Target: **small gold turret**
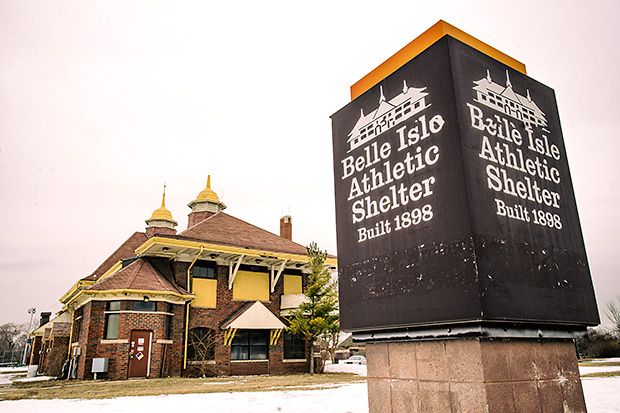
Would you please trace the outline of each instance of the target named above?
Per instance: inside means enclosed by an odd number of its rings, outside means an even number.
[[[147,235],[151,236],[157,233],[176,234],[175,228],[177,223],[173,218],[171,213],[165,206],[165,194],[166,186],[164,183],[164,188],[161,207],[155,210],[150,218],[145,221],[147,224]]]
[[[198,194],[195,200],[191,201],[188,205],[192,210],[188,217],[188,228],[219,212],[226,208],[226,205],[220,201],[218,196],[211,188],[210,179],[210,175],[208,175],[207,184],[206,188]]]

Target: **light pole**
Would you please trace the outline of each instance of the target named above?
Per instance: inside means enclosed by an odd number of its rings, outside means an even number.
[[[29,335],[32,323],[33,316],[36,312],[36,308],[33,307],[28,309],[28,313],[30,314],[30,320],[29,325],[27,330],[27,334]],[[26,357],[30,338],[27,335],[22,362],[22,364],[26,364]]]

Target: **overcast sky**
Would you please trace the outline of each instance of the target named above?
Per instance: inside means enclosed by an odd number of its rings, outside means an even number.
[[[209,173],[213,188],[228,207],[227,213],[278,234],[280,215],[290,213],[293,218],[293,240],[305,245],[315,239],[320,247],[336,254],[330,115],[350,101],[350,86],[441,18],[527,65],[528,75],[556,90],[566,147],[599,306],[620,294],[614,237],[620,232],[618,161],[620,120],[617,29],[619,1],[524,1],[507,3],[495,1],[317,1],[309,2],[271,1],[0,1],[0,217],[3,221],[0,239],[0,322],[27,322],[29,306],[41,311],[59,311],[58,298],[79,279],[89,274],[131,234],[145,229],[144,221],[160,206],[163,184],[167,184],[166,204],[182,232],[187,226],[188,205],[204,187]]]

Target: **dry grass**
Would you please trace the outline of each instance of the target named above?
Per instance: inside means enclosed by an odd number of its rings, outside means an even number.
[[[40,382],[18,382],[11,385],[0,386],[0,400],[39,399],[99,399],[121,397],[172,394],[262,391],[322,389],[353,382],[364,382],[365,378],[354,374],[338,373],[327,373],[314,375],[307,374],[279,376],[255,376],[233,377],[203,378],[176,378],[137,380],[109,381],[85,381],[71,380]]]
[[[620,362],[579,362],[579,366],[588,367],[598,367],[605,366],[620,367]]]
[[[599,362],[593,361],[597,359],[587,359],[579,362],[579,366],[584,367],[618,367],[618,371],[600,372],[593,373],[581,374],[581,377],[611,377],[620,376],[620,362]]]
[[[610,372],[600,372],[596,373],[582,374],[581,377],[582,378],[603,377],[611,377],[620,376],[620,371],[614,371]]]

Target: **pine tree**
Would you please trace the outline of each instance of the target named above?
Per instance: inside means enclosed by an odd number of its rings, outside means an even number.
[[[304,293],[306,299],[300,304],[299,308],[292,312],[290,320],[289,331],[303,338],[309,342],[310,350],[310,373],[314,375],[314,341],[327,332],[332,332],[339,328],[339,322],[337,292],[334,285],[331,281],[328,267],[324,266],[328,253],[321,251],[316,243],[312,242],[307,248],[310,271],[308,285]]]

